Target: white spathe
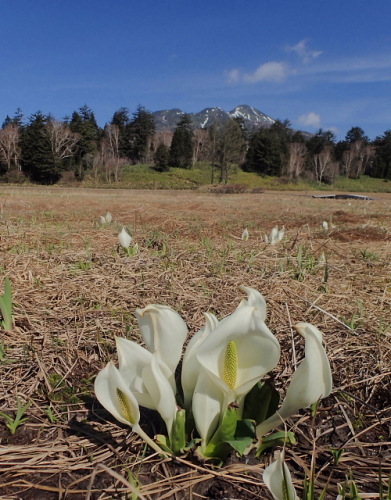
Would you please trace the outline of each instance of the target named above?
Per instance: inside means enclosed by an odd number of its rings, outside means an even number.
[[[167,366],[173,375],[180,360],[182,352],[182,348],[188,333],[188,329],[185,322],[177,312],[171,308],[167,306],[153,304],[147,306],[143,309],[137,309],[135,314],[138,321],[141,335],[148,350],[152,353],[157,352],[159,357]]]
[[[278,226],[276,226],[271,230],[270,235],[268,239],[270,244],[274,244],[276,243],[276,239],[278,232]]]
[[[206,322],[203,328],[193,335],[187,346],[184,356],[182,366],[181,380],[184,397],[184,405],[186,409],[189,409],[198,377],[201,371],[201,365],[198,360],[197,355],[198,348],[202,343],[217,326],[218,322],[217,318],[212,313],[205,313]]]
[[[119,421],[128,425],[133,426],[139,422],[140,415],[138,402],[130,390],[113,362],[110,361],[105,368],[100,371],[96,377],[94,387],[96,396],[100,403]],[[118,396],[118,389],[123,395],[123,401]]]
[[[233,314],[223,319],[199,347],[197,355],[198,360],[205,370],[226,395],[227,404],[237,400],[246,393],[269,371],[275,367],[279,360],[280,354],[280,347],[276,338],[270,331],[262,320],[262,316],[256,307],[244,305],[237,309]]]
[[[152,359],[150,364],[144,367],[142,374],[142,378],[150,396],[155,408],[159,413],[165,422],[167,428],[168,436],[171,437],[173,423],[176,417],[176,413],[177,409],[175,397],[169,382],[162,372],[160,365],[160,361],[158,357],[158,353],[157,351],[152,355]]]
[[[96,397],[105,409],[111,413],[118,421],[127,425],[131,426],[132,430],[138,434],[149,446],[159,453],[165,454],[163,450],[143,431],[139,424],[140,415],[138,402],[127,386],[125,381],[111,360],[105,368],[100,371],[96,377],[94,386]]]
[[[223,406],[226,398],[224,393],[207,371],[203,370],[198,377],[196,386],[194,392],[192,403],[192,409],[195,422],[196,428],[201,438],[202,442],[201,446],[205,448],[218,427],[220,418],[224,410]]]
[[[264,298],[261,293],[256,290],[252,288],[241,285],[239,288],[248,294],[248,298],[241,301],[238,307],[246,306],[251,306],[257,308],[260,315],[262,321],[266,320],[267,311],[267,307],[266,302]]]
[[[272,462],[264,471],[263,476],[263,480],[275,500],[296,500],[298,497],[292,482],[292,478],[289,470],[284,461],[284,451],[282,451],[276,461]]]
[[[249,233],[247,228],[245,228],[242,234],[242,235],[241,239],[245,241],[247,241],[249,238]]]
[[[130,245],[132,241],[132,238],[126,230],[125,228],[122,228],[121,232],[119,233],[118,237],[120,244],[123,248],[129,248]]]
[[[119,365],[119,371],[131,391],[134,395],[140,405],[153,410],[158,410],[154,401],[153,401],[143,378],[143,371],[145,367],[151,365],[153,356],[152,353],[137,343],[121,337],[116,337],[116,343]],[[175,380],[173,375],[164,363],[160,361],[160,367],[164,377],[168,379],[173,393],[176,392]]]
[[[298,323],[295,327],[300,334],[305,338],[305,357],[296,371],[293,375],[284,400],[280,409],[273,415],[257,426],[257,437],[259,442],[265,434],[276,427],[299,410],[308,407],[320,399],[328,396],[332,390],[332,378],[330,365],[324,348],[322,344],[322,333],[314,326],[308,323]]]
[[[272,230],[268,239],[266,240],[272,245],[279,243],[282,239],[283,239],[285,231],[285,227],[283,226],[279,231],[278,226],[275,226]]]

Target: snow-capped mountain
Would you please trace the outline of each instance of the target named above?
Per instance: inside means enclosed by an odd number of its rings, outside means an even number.
[[[217,126],[223,124],[230,118],[243,117],[245,124],[248,128],[267,127],[273,124],[275,120],[269,116],[261,112],[255,108],[247,105],[239,105],[229,112],[227,112],[220,107],[206,108],[197,113],[188,113],[192,118],[195,128],[205,128],[210,127],[214,122]],[[173,109],[171,110],[165,110],[152,113],[155,119],[156,127],[157,132],[165,130],[173,131],[184,112],[179,109]]]

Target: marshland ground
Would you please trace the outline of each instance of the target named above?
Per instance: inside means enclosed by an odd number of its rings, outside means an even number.
[[[286,450],[287,462],[300,493],[304,476],[315,459],[316,485],[321,490],[328,481],[328,495],[335,498],[338,487],[352,471],[359,491],[379,493],[378,469],[381,462],[385,477],[390,474],[391,368],[391,193],[376,193],[373,201],[314,199],[308,191],[223,194],[181,191],[0,187],[0,294],[6,275],[12,281],[15,325],[12,331],[1,330],[0,351],[0,411],[13,416],[19,404],[30,404],[24,415],[27,419],[12,436],[0,416],[0,499],[89,499],[137,498],[137,493],[130,493],[130,483],[145,499],[270,498],[261,480],[264,467],[273,457],[273,452],[249,460],[232,455],[223,468],[215,469],[189,456],[165,461],[148,453],[140,439],[106,413],[94,399],[93,380],[109,359],[115,359],[115,335],[141,341],[133,311],[150,303],[166,304],[177,310],[187,322],[191,335],[204,325],[203,312],[211,311],[221,318],[232,312],[244,296],[238,286],[242,284],[261,291],[268,304],[267,324],[282,345],[281,361],[271,375],[282,396],[295,367],[303,356],[303,341],[294,331],[293,324],[303,321],[312,323],[322,330],[334,377],[334,392],[320,403],[316,416],[306,409],[288,422],[299,442]],[[130,257],[119,248],[117,234],[126,225],[140,251]],[[264,243],[264,237],[276,225],[286,227],[284,241],[274,246]],[[154,430],[152,416],[143,414],[143,426],[153,436]],[[110,225],[98,225],[96,221],[109,210],[114,220]],[[249,228],[249,241],[240,240],[244,227]],[[338,463],[332,450],[344,449]],[[327,220],[329,229],[323,229],[322,222]]]

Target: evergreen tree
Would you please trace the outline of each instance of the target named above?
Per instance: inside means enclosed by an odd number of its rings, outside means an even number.
[[[130,159],[132,151],[131,146],[131,127],[130,129],[131,121],[129,115],[129,111],[127,107],[122,107],[115,112],[110,123],[110,124],[118,127],[120,136],[119,139],[119,151],[121,157]]]
[[[190,168],[192,164],[193,152],[193,127],[191,115],[185,113],[182,117],[177,125],[173,135],[170,151],[170,166],[178,168]]]
[[[241,116],[237,116],[232,119],[239,125],[239,126],[242,132],[243,139],[246,141],[249,139],[250,135],[250,131],[248,127],[246,125],[245,119]]]
[[[378,136],[373,142],[376,150],[375,157],[373,162],[372,173],[371,175],[374,177],[387,179],[391,181],[391,130],[386,130],[382,136]]]
[[[161,171],[159,172],[164,172],[169,170],[169,149],[167,145],[163,143],[160,143],[157,147],[154,156],[154,162],[156,170]]]
[[[75,156],[75,163],[78,168],[77,173],[81,178],[83,174],[83,171],[91,166],[92,160],[97,151],[99,142],[103,134],[97,123],[93,112],[86,104],[77,111],[73,112],[69,127],[71,131],[80,135],[80,138]]]
[[[138,163],[147,162],[150,143],[156,129],[155,120],[152,114],[141,105],[139,105],[135,113],[133,113],[133,118],[131,122],[127,127],[127,131],[126,133],[130,143],[130,156],[133,162]]]
[[[243,132],[240,125],[237,121],[232,119],[232,120],[227,121],[220,133],[219,162],[221,171],[220,182],[228,183],[229,172],[231,165],[239,163],[243,158],[246,143]]]
[[[280,176],[282,171],[289,159],[289,142],[285,131],[278,126],[277,128],[261,129],[254,132],[250,139],[245,162],[243,166],[244,170],[258,173],[263,175]]]
[[[29,176],[32,181],[44,184],[54,184],[60,179],[61,175],[60,165],[56,164],[53,158],[50,142],[46,128],[49,119],[39,111],[29,118],[29,121],[23,131],[21,140],[22,158],[22,169],[25,174]]]
[[[21,129],[23,125],[23,113],[21,109],[22,108],[17,108],[13,118],[12,118],[7,115],[2,125],[3,130],[7,125],[11,124],[16,126]]]
[[[358,127],[352,127],[347,133],[345,139],[346,142],[350,144],[354,143],[358,141],[362,141],[365,145],[369,143],[369,139],[368,138],[365,134],[362,128]]]
[[[307,142],[307,147],[310,155],[317,154],[321,153],[326,147],[331,147],[334,149],[336,138],[334,133],[329,130],[324,131],[323,129],[319,129]]]

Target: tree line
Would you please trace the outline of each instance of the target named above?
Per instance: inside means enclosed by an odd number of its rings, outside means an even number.
[[[36,183],[53,184],[65,176],[81,180],[87,175],[110,182],[120,181],[124,166],[131,164],[151,164],[155,170],[162,172],[174,168],[192,168],[197,162],[205,161],[211,164],[211,183],[227,183],[233,168],[239,164],[243,170],[263,175],[281,176],[293,181],[304,178],[332,184],[338,174],[357,179],[363,174],[391,180],[391,129],[371,142],[360,127],[351,127],[344,140],[337,142],[332,131],[320,129],[313,135],[293,130],[288,120],[278,120],[267,128],[249,129],[243,119],[238,117],[205,129],[194,129],[190,114],[183,114],[174,131],[157,132],[153,115],[140,104],[132,115],[128,109],[123,107],[114,113],[111,121],[101,129],[98,125],[93,111],[86,105],[59,121],[51,115],[45,115],[39,111],[25,120],[19,108],[13,117],[7,116],[0,130],[0,181],[17,182],[27,178]]]

